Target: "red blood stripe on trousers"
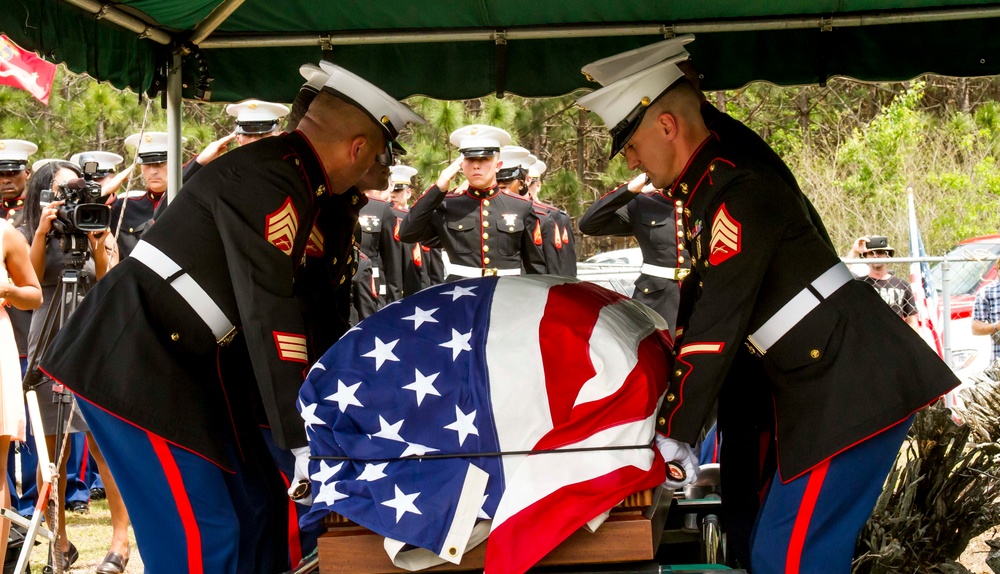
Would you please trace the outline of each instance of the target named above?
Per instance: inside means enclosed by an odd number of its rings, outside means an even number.
[[[801,558],[811,519],[829,467],[829,458],[811,471],[793,528],[786,559],[785,574],[799,574]]]
[[[187,549],[187,564],[189,574],[204,574],[204,568],[199,527],[179,469],[166,441],[151,433],[147,433],[152,447],[160,462],[181,520],[185,536]]]

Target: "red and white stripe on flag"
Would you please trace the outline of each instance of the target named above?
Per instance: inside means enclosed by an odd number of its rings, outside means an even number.
[[[588,283],[564,283],[552,277],[547,287],[533,276],[534,281],[500,280],[492,306],[486,354],[495,422],[502,452],[644,445],[651,443],[659,401],[670,375],[672,342],[665,322],[656,313],[638,303]],[[486,553],[486,572],[524,572],[579,528],[633,493],[662,484],[665,478],[663,461],[653,447],[504,457],[503,467],[505,490],[493,520]]]
[[[27,91],[44,104],[48,104],[56,70],[56,65],[41,59],[31,52],[25,51],[4,35],[0,35],[0,84],[7,85]]]

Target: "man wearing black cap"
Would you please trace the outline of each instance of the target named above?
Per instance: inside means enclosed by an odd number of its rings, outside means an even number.
[[[868,263],[868,274],[857,279],[871,285],[889,307],[916,331],[919,331],[918,314],[916,303],[910,283],[892,274],[889,270],[887,264],[879,259],[890,258],[894,256],[895,250],[889,244],[886,236],[865,236],[856,240],[849,256],[853,258],[871,259]]]
[[[101,280],[71,317],[42,360],[43,371],[73,390],[133,515],[134,530],[145,562],[173,572],[284,572],[309,546],[293,546],[287,539],[289,503],[260,425],[263,420],[275,446],[294,455],[293,491],[304,502],[299,487],[319,465],[310,465],[306,434],[297,406],[297,393],[308,367],[346,328],[347,300],[334,294],[355,266],[352,248],[353,226],[366,198],[350,188],[377,162],[391,164],[394,138],[406,123],[423,120],[384,92],[343,68],[322,62],[324,81],[295,132],[266,139],[224,155],[199,173],[125,259]]]
[[[412,207],[407,217],[401,222],[399,236],[402,241],[434,244],[439,241],[449,258],[449,278],[518,275],[522,273],[544,273],[545,269],[541,252],[533,241],[532,234],[539,222],[529,201],[500,191],[496,181],[496,173],[502,166],[498,158],[501,148],[510,141],[510,135],[502,129],[483,125],[470,125],[453,132],[450,139],[463,155],[445,168],[437,180]],[[461,169],[468,182],[468,190],[448,193],[452,181]]]
[[[630,168],[644,172],[651,184],[682,204],[685,238],[693,269],[683,282],[678,317],[675,365],[656,422],[656,444],[664,460],[684,465],[687,475],[670,477],[665,484],[676,489],[697,476],[697,464],[691,447],[718,398],[723,469],[730,436],[745,446],[770,416],[726,418],[733,409],[755,410],[755,403],[729,404],[750,394],[769,399],[774,405],[772,422],[778,463],[756,517],[756,534],[747,553],[753,572],[850,572],[856,536],[869,516],[916,411],[956,386],[959,381],[921,338],[895,316],[872,290],[856,281],[815,226],[795,191],[767,166],[731,152],[704,124],[699,95],[676,64],[687,56],[655,56],[639,50],[615,65],[629,71],[606,87],[580,99],[580,105],[597,113],[610,128],[613,155],[622,151]],[[749,351],[765,375],[747,380],[734,366],[738,356]],[[645,177],[628,185],[638,192]],[[748,480],[759,470],[749,469]]]

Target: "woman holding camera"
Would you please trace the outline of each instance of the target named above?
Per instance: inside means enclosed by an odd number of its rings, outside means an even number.
[[[21,382],[22,376],[18,352],[10,319],[5,307],[11,306],[24,310],[38,309],[42,302],[42,294],[37,277],[29,261],[27,241],[4,219],[0,219],[0,316],[0,477],[6,477],[8,454],[11,441],[25,441],[26,421]],[[10,492],[8,482],[5,478],[0,481],[0,505],[10,509]],[[0,540],[8,540],[10,524],[7,520],[0,520]],[[0,546],[0,565],[5,563],[7,543]]]
[[[63,304],[73,307],[79,301],[65,300],[57,303],[54,299],[56,290],[62,279],[62,272],[68,264],[59,238],[51,233],[60,209],[66,202],[62,199],[62,191],[69,182],[82,176],[79,168],[70,162],[54,161],[39,168],[29,180],[26,193],[26,213],[20,229],[30,243],[30,262],[40,280],[45,302],[33,315],[28,340],[29,363],[37,364],[36,354],[45,350],[39,348],[44,322],[49,306]],[[113,529],[111,548],[103,563],[98,566],[96,572],[110,574],[123,572],[129,556],[128,517],[121,495],[100,451],[82,417],[78,415],[69,420],[70,405],[65,405],[63,423],[69,423],[68,432],[86,432],[89,448],[98,466],[107,494]],[[84,281],[92,282],[103,276],[115,256],[114,244],[108,230],[86,233],[92,258],[86,262],[80,272]],[[47,398],[52,396],[52,380],[47,380],[37,388],[43,425],[50,454],[54,458],[56,441],[55,430],[58,417],[56,404]],[[67,569],[78,559],[79,553],[67,537],[64,505],[66,481],[62,479],[59,484],[59,536],[63,558],[63,568]],[[59,473],[66,477],[65,459]]]

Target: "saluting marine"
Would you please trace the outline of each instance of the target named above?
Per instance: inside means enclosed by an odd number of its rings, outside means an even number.
[[[412,207],[410,212],[400,225],[399,237],[403,241],[433,244],[439,241],[449,258],[449,278],[514,275],[545,272],[543,257],[531,234],[540,223],[528,199],[501,192],[496,181],[497,170],[502,167],[499,158],[500,148],[509,143],[510,135],[502,129],[484,125],[471,125],[459,129],[451,134],[450,140],[463,154],[446,168],[436,181]],[[467,190],[448,193],[451,182],[461,169],[468,182]]]
[[[155,211],[165,197],[167,189],[167,175],[166,164],[168,156],[167,136],[166,132],[147,132],[130,135],[125,141],[125,146],[136,150],[138,163],[146,186],[146,190],[129,191],[115,199],[111,206],[110,227],[116,236],[120,259],[127,258],[146,230],[151,225]],[[186,142],[186,138],[182,138],[182,143]]]
[[[239,103],[226,105],[226,113],[236,118],[236,126],[233,132],[207,145],[201,153],[183,167],[182,181],[186,182],[203,167],[216,159],[226,151],[234,139],[240,147],[267,137],[277,135],[281,132],[279,125],[281,119],[289,114],[289,108],[282,104],[250,99]]]
[[[638,190],[631,190],[629,184],[624,184],[596,200],[580,219],[579,226],[582,233],[595,236],[613,235],[620,236],[635,236],[644,258],[632,297],[655,310],[665,319],[672,329],[676,328],[677,311],[680,299],[680,283],[690,271],[690,257],[684,244],[683,204],[651,186],[633,185]]]
[[[540,198],[541,190],[541,176],[547,169],[546,164],[540,160],[537,160],[527,168],[526,194],[533,202],[537,209],[540,206],[548,212],[553,221],[556,232],[553,239],[556,249],[556,261],[555,268],[550,273],[571,277],[576,277],[577,271],[577,265],[575,243],[572,220],[567,212],[555,206],[542,202]]]
[[[399,237],[399,225],[409,212],[408,201],[412,195],[413,185],[413,179],[418,173],[415,168],[403,165],[395,165],[390,168],[390,200],[396,220],[393,236],[400,250],[400,281],[402,297],[409,296],[430,285],[427,264],[427,257],[421,244],[401,241]]]

